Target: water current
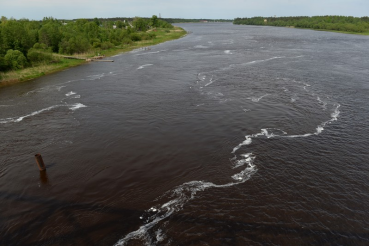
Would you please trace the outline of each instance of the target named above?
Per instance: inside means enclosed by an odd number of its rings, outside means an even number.
[[[191,33],[181,39],[153,46],[151,50],[139,49],[113,57],[115,63],[91,63],[23,83],[0,89],[0,245],[369,245],[369,165],[368,161],[369,131],[369,38],[363,36],[274,27],[238,26],[226,23],[202,24],[178,24]],[[36,153],[42,154],[48,171],[40,173],[34,159]]]

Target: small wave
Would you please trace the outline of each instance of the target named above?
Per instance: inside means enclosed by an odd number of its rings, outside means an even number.
[[[136,54],[136,56],[140,56],[144,55],[155,54],[167,51],[168,50],[158,50],[160,51],[156,51],[148,52],[140,54]]]
[[[224,53],[227,54],[234,54],[229,50],[225,50]]]
[[[137,70],[142,69],[148,66],[152,66],[154,64],[147,64],[143,65],[137,68]]]
[[[255,158],[255,156],[251,153],[245,153],[247,154],[242,154],[239,156],[243,157],[243,158],[239,160],[238,161],[236,157],[235,157],[231,159],[230,159],[233,164],[234,164],[233,169],[243,166],[247,163],[247,164],[251,164]]]
[[[40,113],[54,109],[58,107],[64,106],[66,105],[56,105],[46,108],[30,113],[30,114],[18,117],[10,118],[0,119],[0,123],[4,124],[5,123],[19,122],[26,118],[40,114]]]
[[[326,105],[327,107],[327,103],[322,100],[321,100],[319,96],[317,96],[317,99],[320,104],[322,104],[323,110],[326,110],[327,109]]]
[[[76,103],[76,104],[71,105],[70,104],[69,109],[74,111],[80,108],[87,107],[86,105],[80,103]]]
[[[195,46],[194,47],[194,48],[205,49],[210,48],[207,46],[201,45],[197,45]]]
[[[252,100],[254,102],[258,102],[263,98],[269,95],[270,94],[266,94],[258,98],[256,97],[246,98]]]
[[[75,92],[71,91],[66,94],[65,95],[69,97],[69,96],[74,95],[77,93]]]
[[[101,73],[103,74],[91,75],[86,77],[90,80],[93,80],[100,79],[105,76],[105,73]]]
[[[23,119],[31,117],[39,114],[43,112],[52,110],[59,107],[68,107],[69,109],[74,111],[75,110],[84,107],[88,107],[80,103],[75,103],[77,104],[67,105],[68,104],[62,105],[55,105],[39,110],[23,116],[17,117],[0,119],[0,124],[12,123],[16,123],[22,121]]]
[[[316,131],[313,133],[309,133],[298,135],[294,135],[284,136],[287,137],[291,138],[308,137],[314,135],[318,135],[322,133],[325,128],[324,128],[326,125],[338,120],[339,114],[340,116],[340,111],[339,109],[341,105],[339,104],[334,105],[336,106],[334,110],[331,114],[331,119],[322,123],[316,127]]]

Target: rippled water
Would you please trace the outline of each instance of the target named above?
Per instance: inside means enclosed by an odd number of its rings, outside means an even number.
[[[305,245],[369,245],[369,170],[368,161],[369,43],[368,37],[295,29],[210,23],[206,24],[180,24],[192,33],[182,39],[154,46],[149,50],[137,50],[114,57],[115,63],[91,63],[0,90],[0,244],[7,245]],[[39,173],[34,158],[35,153],[41,153],[47,167],[46,173]]]

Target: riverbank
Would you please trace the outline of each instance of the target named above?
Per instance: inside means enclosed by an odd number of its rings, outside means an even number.
[[[53,63],[46,63],[38,65],[39,66],[29,67],[14,71],[9,71],[4,73],[0,73],[0,88],[6,86],[12,85],[18,83],[27,81],[49,74],[61,71],[71,67],[77,66],[88,62],[84,60],[65,59],[59,54],[53,54],[54,58],[55,58]],[[187,33],[184,29],[175,26],[173,29],[163,28],[158,28],[149,31],[155,33],[156,37],[150,40],[146,40],[134,42],[132,44],[128,44],[114,47],[110,49],[99,51],[100,55],[104,55],[107,57],[116,55],[122,53],[128,52],[135,49],[154,45],[168,41],[178,39],[186,35]],[[97,51],[96,50],[92,50],[84,54],[73,55],[76,56],[83,57],[87,58],[95,56]]]

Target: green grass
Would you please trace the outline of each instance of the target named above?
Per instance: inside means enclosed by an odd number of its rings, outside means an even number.
[[[17,83],[26,81],[40,77],[44,75],[64,70],[70,67],[78,66],[87,62],[83,60],[65,59],[64,60],[63,55],[57,54],[53,54],[55,58],[58,62],[50,64],[45,63],[37,65],[38,66],[29,67],[15,71],[9,71],[4,73],[0,73],[0,87],[11,85]],[[124,45],[115,47],[108,50],[99,51],[95,50],[91,50],[84,54],[77,54],[73,56],[86,57],[91,57],[99,53],[104,55],[107,57],[126,52],[136,49],[151,46],[168,41],[177,39],[183,37],[187,32],[179,27],[175,27],[172,29],[168,29],[158,28],[155,30],[149,30],[157,35],[153,40],[146,40],[135,42],[129,45]]]

